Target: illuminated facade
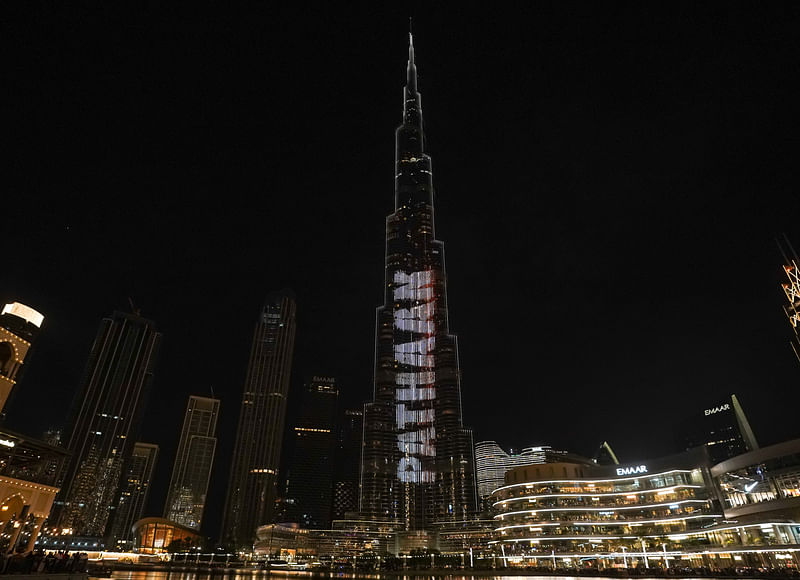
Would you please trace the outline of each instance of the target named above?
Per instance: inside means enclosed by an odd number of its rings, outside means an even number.
[[[508,485],[494,491],[498,540],[494,542],[500,546],[504,557],[524,561],[568,565],[572,562],[590,557],[626,557],[660,550],[668,535],[682,533],[711,524],[721,515],[715,508],[703,467],[697,466],[697,462],[689,461],[686,468],[659,468],[651,463],[624,467],[599,467],[569,463],[557,463],[534,467],[516,468],[507,474]]]
[[[482,441],[475,444],[475,464],[478,496],[482,503],[488,500],[494,490],[503,486],[505,473],[510,469],[524,465],[540,464],[554,460],[553,455],[557,457],[563,454],[555,452],[548,446],[540,446],[524,448],[520,453],[506,452],[494,441]]]
[[[186,527],[162,518],[148,517],[135,522],[132,527],[134,537],[135,551],[144,554],[158,554],[170,551],[188,551],[194,547],[202,547],[203,539],[196,529]]]
[[[0,552],[7,553],[14,552],[16,548],[25,547],[27,552],[34,547],[45,520],[49,514],[58,491],[56,475],[68,455],[63,449],[3,428],[0,432]]]
[[[376,526],[374,522],[346,521],[344,526],[327,529],[304,529],[295,524],[272,524],[259,527],[254,552],[261,557],[267,555],[277,558],[297,559],[302,561],[309,560],[316,560],[322,557],[345,558],[351,559],[367,552],[381,554],[391,551],[394,541],[394,534],[391,528]]]
[[[131,456],[127,464],[119,498],[116,508],[107,545],[112,547],[116,545],[122,549],[131,549],[134,544],[132,527],[135,522],[142,518],[149,491],[151,486],[159,449],[158,445],[138,442],[134,446]]]
[[[799,480],[800,441],[796,440],[746,454],[711,467],[706,447],[698,447],[684,453],[637,464],[607,466],[560,463],[515,468],[506,474],[506,485],[492,493],[496,510],[494,539],[488,544],[507,566],[559,568],[642,568],[709,567],[715,569],[738,567],[797,567],[800,563],[800,528],[792,512],[780,511],[792,497]],[[742,498],[749,490],[753,492],[752,502],[742,509]],[[758,466],[765,478],[761,481]]]
[[[201,524],[206,501],[206,497],[216,448],[216,428],[220,404],[218,399],[190,395],[183,424],[165,506],[165,517],[169,520],[190,528],[199,529]]]
[[[725,518],[748,522],[778,519],[800,521],[800,439],[795,439],[752,451],[719,463],[711,468],[711,473],[721,493]]]
[[[486,554],[491,552],[490,542],[494,540],[494,529],[496,525],[493,519],[486,519],[470,518],[470,519],[458,522],[443,522],[435,526],[437,532],[438,548],[442,554],[446,554],[467,556],[472,554],[476,556]]]
[[[71,420],[72,430],[67,448],[72,454],[64,480],[63,497],[58,526],[70,530],[76,536],[105,537],[111,512],[115,507],[119,496],[120,484],[143,416],[144,404],[151,386],[154,366],[161,339],[153,322],[134,314],[116,312],[109,318],[103,319],[97,336],[91,349],[82,387],[79,391]]]
[[[10,394],[19,377],[22,366],[31,346],[32,341],[42,324],[44,319],[43,315],[31,308],[20,303],[14,302],[5,305],[0,314],[0,412],[2,412]]]
[[[425,152],[420,94],[418,90],[413,43],[410,42],[402,124],[396,131],[395,188],[395,211],[386,219],[385,301],[376,314],[376,352],[373,402],[365,405],[360,508],[364,515],[396,522],[400,530],[422,531],[441,520],[461,521],[474,512],[476,505],[472,435],[462,424],[460,381],[457,340],[449,331],[443,243],[435,239],[431,159]]]
[[[269,294],[256,323],[240,413],[224,512],[221,539],[223,543],[233,548],[251,550],[255,541],[257,526],[272,523],[286,416],[286,406],[295,338],[295,298],[288,290]]]
[[[505,556],[539,557],[554,555],[563,558],[580,558],[586,556],[659,549],[668,535],[686,532],[712,523],[722,515],[715,506],[707,475],[697,461],[688,461],[687,468],[659,468],[652,463],[623,467],[606,467],[561,463],[516,468],[507,474],[509,484],[494,492],[498,540]]]

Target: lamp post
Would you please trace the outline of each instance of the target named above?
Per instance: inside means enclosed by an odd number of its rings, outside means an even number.
[[[645,567],[649,569],[649,561],[647,555],[644,539],[642,539],[641,542],[642,550],[645,563]]]

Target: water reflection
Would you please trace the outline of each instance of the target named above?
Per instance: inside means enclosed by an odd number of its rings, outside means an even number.
[[[272,571],[248,570],[240,569],[238,570],[218,570],[211,572],[126,571],[115,571],[112,575],[113,580],[212,580],[260,580],[269,578],[283,579],[293,577],[298,578],[328,578],[386,580],[518,580],[522,578],[536,578],[540,580],[586,580],[586,577],[527,575],[522,574],[510,576],[500,575],[494,575],[488,572],[484,574],[466,575],[445,574],[433,575],[359,574],[337,572],[333,573],[324,572]],[[592,576],[591,580],[620,580],[620,578],[598,577]],[[695,578],[685,579],[674,577],[669,580],[699,580]],[[712,577],[704,577],[703,580],[718,580]],[[648,577],[638,577],[637,580],[648,580]]]

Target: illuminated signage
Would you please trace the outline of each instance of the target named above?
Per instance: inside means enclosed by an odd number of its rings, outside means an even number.
[[[4,439],[0,439],[0,445],[8,447],[15,447],[15,443],[12,441]]]
[[[628,475],[639,474],[648,472],[646,465],[641,465],[637,466],[627,467],[621,468],[617,468],[616,471],[617,475]]]
[[[728,410],[730,410],[730,404],[726,403],[726,404],[713,408],[709,409],[705,409],[704,413],[706,417],[707,416],[723,411]]]
[[[397,478],[404,483],[429,483],[434,481],[435,474],[423,465],[423,461],[436,457],[434,420],[435,380],[435,326],[436,298],[434,290],[434,274],[432,270],[409,273],[395,272],[393,277],[394,325],[396,332],[394,347],[394,358],[403,369],[395,375],[395,388],[397,445],[402,454],[397,469]]]
[[[44,319],[44,316],[32,308],[17,302],[4,305],[1,315],[8,313],[17,316],[38,327],[40,327]]]

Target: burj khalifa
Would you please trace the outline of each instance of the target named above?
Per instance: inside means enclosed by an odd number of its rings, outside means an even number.
[[[365,516],[391,522],[400,530],[423,531],[438,523],[463,521],[475,512],[476,502],[472,433],[462,423],[460,373],[457,338],[449,331],[444,244],[436,239],[434,224],[434,192],[430,157],[426,153],[420,92],[418,92],[413,40],[409,34],[409,55],[404,95],[402,124],[396,129],[395,183],[394,210],[386,219],[386,236],[384,302],[377,310],[373,401],[365,406],[361,475],[360,511]]]

